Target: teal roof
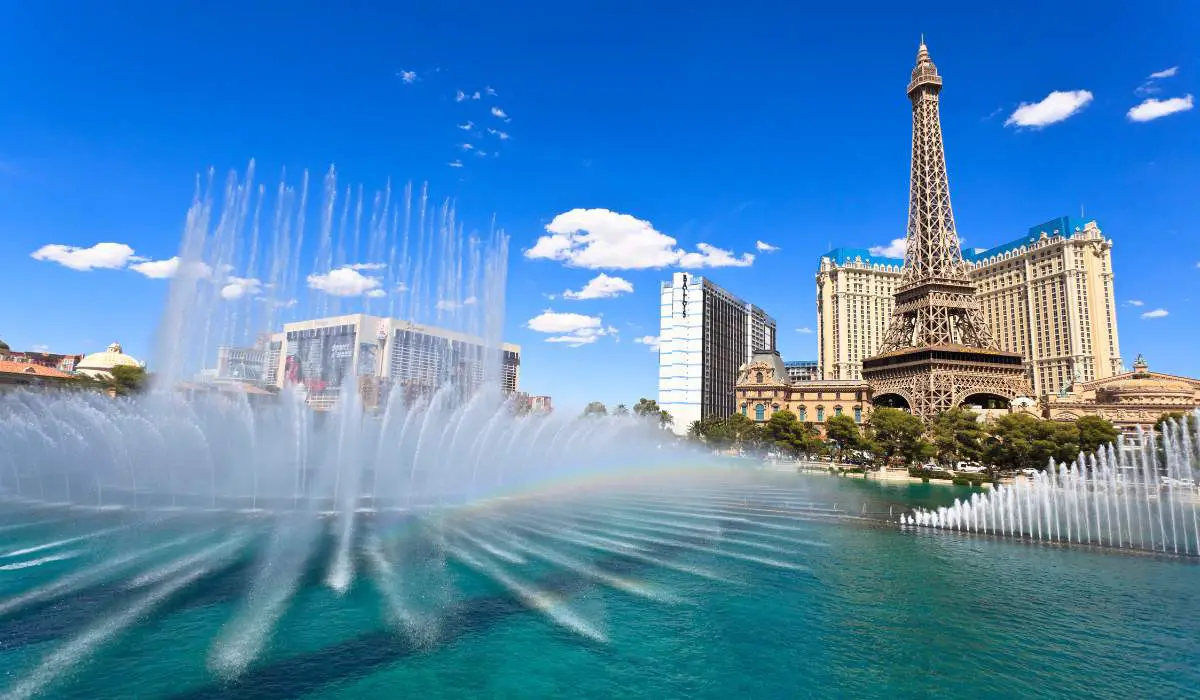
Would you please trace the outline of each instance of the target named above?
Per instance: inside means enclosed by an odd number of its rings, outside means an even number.
[[[1083,229],[1088,220],[1066,216],[1062,216],[1030,228],[1025,236],[988,249],[963,249],[963,259],[969,262],[975,262],[1016,250],[1023,246],[1028,246],[1038,241],[1043,232],[1049,236],[1060,235],[1068,236]],[[860,260],[864,263],[895,266],[899,267],[904,264],[904,259],[872,255],[868,249],[862,248],[839,247],[831,250],[820,257],[832,259],[836,265],[841,266]]]
[[[1062,216],[1030,228],[1025,236],[993,248],[964,250],[963,257],[969,262],[975,262],[1010,252],[1037,242],[1043,233],[1049,236],[1060,235],[1069,236],[1076,232],[1083,230],[1086,221],[1075,217]]]
[[[902,266],[904,262],[902,258],[896,258],[873,255],[866,248],[856,248],[840,247],[831,250],[820,257],[830,259],[839,266],[854,262],[859,258],[863,263],[872,264]]]

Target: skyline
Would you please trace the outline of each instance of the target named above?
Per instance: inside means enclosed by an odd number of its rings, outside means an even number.
[[[1041,42],[997,11],[934,10],[920,22],[883,11],[858,25],[858,16],[819,17],[826,33],[792,31],[811,16],[749,3],[735,18],[703,10],[663,46],[652,41],[653,9],[608,13],[575,8],[572,36],[546,42],[562,50],[543,63],[512,40],[461,50],[485,30],[492,8],[449,42],[434,42],[413,28],[450,22],[429,7],[382,24],[407,40],[391,42],[351,10],[327,28],[308,6],[285,22],[296,33],[275,58],[254,57],[233,74],[188,54],[210,40],[233,44],[279,19],[253,15],[236,27],[175,20],[191,33],[164,31],[150,11],[127,27],[84,10],[64,20],[32,7],[9,26],[42,27],[5,43],[10,58],[0,80],[12,102],[0,147],[0,208],[12,251],[0,273],[27,286],[0,301],[1,337],[16,349],[88,353],[117,340],[142,360],[149,352],[197,170],[241,170],[254,157],[269,187],[280,168],[308,168],[314,180],[334,161],[343,180],[372,189],[428,180],[435,200],[453,196],[467,224],[485,232],[493,214],[511,237],[505,340],[523,346],[522,391],[552,395],[558,406],[627,403],[657,395],[658,283],[680,268],[703,274],[779,319],[779,347],[786,360],[815,359],[815,306],[815,274],[821,253],[839,245],[895,254],[904,235],[911,109],[902,92],[922,30],[946,82],[941,108],[953,202],[965,248],[992,247],[1020,237],[1033,225],[1083,209],[1112,240],[1123,357],[1144,353],[1158,371],[1197,375],[1200,365],[1194,356],[1199,253],[1185,193],[1196,189],[1195,67],[1186,64],[1186,38],[1200,17],[1191,7],[1160,14],[1124,8],[1125,19],[1073,17],[1054,43]],[[362,269],[347,269],[323,287],[364,299],[377,291]],[[542,7],[516,22],[531,39],[573,11]],[[327,31],[344,52],[309,57],[298,45]],[[985,46],[956,30],[985,21],[1001,37]],[[1093,37],[1111,48],[1082,62],[1071,44]],[[627,51],[596,55],[615,25],[628,40]],[[96,24],[85,41],[66,44],[70,23]],[[584,362],[621,367],[620,376],[577,371]],[[1178,250],[1143,243],[1156,230]],[[1059,8],[1043,11],[1048,25],[1071,14]],[[17,73],[19,54],[38,69]]]

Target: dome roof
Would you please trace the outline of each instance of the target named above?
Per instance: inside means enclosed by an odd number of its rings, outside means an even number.
[[[85,356],[76,366],[76,371],[89,375],[100,373],[107,373],[116,366],[122,366],[143,367],[142,363],[130,356],[123,353],[120,343],[113,343],[103,352],[95,353]]]

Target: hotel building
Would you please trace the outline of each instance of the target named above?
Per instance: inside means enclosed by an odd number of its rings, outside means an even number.
[[[757,351],[776,349],[776,321],[762,309],[735,296],[705,277],[677,271],[670,281],[662,282],[660,290],[659,406],[673,416],[675,433],[684,434],[692,422],[710,417],[725,418],[736,411],[735,386],[739,370]]]
[[[497,349],[481,338],[451,330],[363,314],[353,314],[284,324],[283,332],[262,336],[256,348],[219,348],[216,377],[282,387],[286,383],[302,385],[307,390],[310,405],[331,406],[348,377],[358,378],[360,385],[371,378],[380,378],[385,386],[401,385],[415,393],[429,393],[454,382],[466,393],[478,388],[490,372],[498,373],[503,391],[511,395],[519,390],[520,346],[504,343]]]
[[[1061,217],[1030,229],[1026,236],[994,248],[963,251],[987,323],[1001,350],[1021,353],[1036,395],[1054,394],[1074,383],[1107,378],[1123,372],[1119,348],[1111,255],[1112,241],[1104,237],[1096,222]],[[875,256],[863,249],[837,248],[822,256],[816,277],[819,363],[824,379],[861,379],[862,360],[876,353],[890,322],[903,259]]]

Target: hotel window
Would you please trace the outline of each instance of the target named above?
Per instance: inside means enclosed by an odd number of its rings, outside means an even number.
[[[818,423],[823,423],[825,419],[824,416],[825,413],[823,405],[816,408],[817,412],[817,416],[816,418]]]
[[[854,407],[854,419],[855,423],[862,423],[862,407]]]
[[[761,403],[755,405],[755,421],[761,421],[765,420],[765,406]]]
[[[806,408],[802,406],[798,410],[798,418],[799,422],[806,422]]]
[[[741,411],[744,416],[748,415],[748,406],[745,402],[741,406],[742,411]]]
[[[843,414],[843,408],[840,406],[835,406],[834,411],[834,415],[837,416],[842,416]]]
[[[764,374],[760,371],[756,373],[756,383],[763,383],[764,379]]]

